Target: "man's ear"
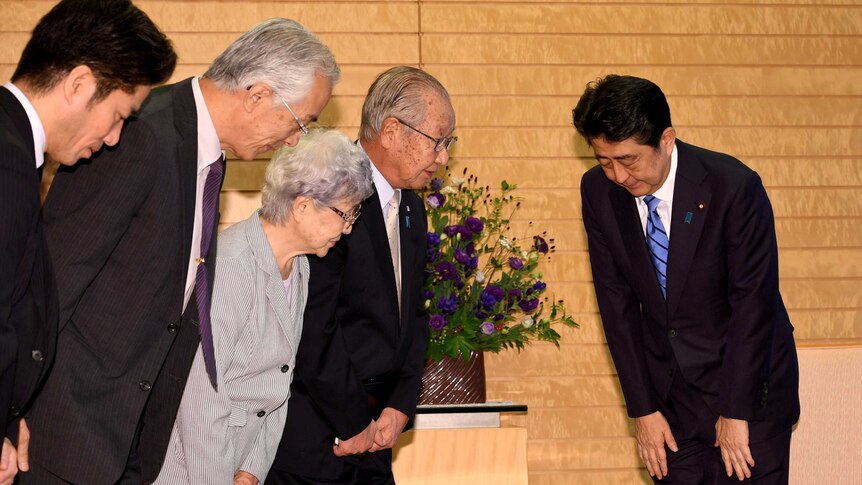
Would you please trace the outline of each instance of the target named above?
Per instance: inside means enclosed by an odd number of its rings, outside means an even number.
[[[663,147],[668,153],[671,151],[676,139],[675,129],[672,127],[667,127],[663,132],[660,138],[660,143]]]
[[[91,100],[96,92],[98,83],[96,78],[91,69],[85,65],[79,65],[72,69],[61,82],[62,90],[65,102],[69,105],[76,106],[86,106]]]
[[[243,92],[243,106],[246,112],[250,113],[262,107],[270,108],[273,104],[272,99],[274,95],[274,91],[266,84],[262,83],[256,83]]]
[[[402,129],[401,124],[395,117],[389,117],[383,120],[380,130],[380,142],[384,149],[388,150],[395,146],[399,139]]]

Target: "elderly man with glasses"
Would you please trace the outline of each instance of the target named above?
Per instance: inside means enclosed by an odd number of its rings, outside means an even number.
[[[330,51],[315,35],[293,20],[268,19],[241,36],[218,56],[204,75],[152,91],[139,116],[129,121],[120,148],[101,152],[92,163],[58,173],[44,207],[45,230],[57,277],[60,306],[60,329],[56,364],[32,413],[34,468],[39,470],[30,483],[70,483],[103,484],[152,482],[160,470],[193,359],[200,343],[211,387],[222,390],[217,378],[210,313],[218,218],[218,195],[224,175],[225,150],[246,161],[287,144],[293,146],[326,104],[341,73]]]
[[[422,199],[412,191],[424,186],[449,157],[448,150],[454,141],[455,115],[446,89],[429,74],[411,67],[395,67],[381,74],[370,88],[363,107],[359,144],[370,157],[375,192],[362,203],[363,213],[352,230],[325,258],[310,258],[309,294],[285,431],[266,484],[313,484],[394,483],[391,469],[392,447],[415,414],[427,341],[426,318],[422,316],[422,289],[426,248],[427,224]]]

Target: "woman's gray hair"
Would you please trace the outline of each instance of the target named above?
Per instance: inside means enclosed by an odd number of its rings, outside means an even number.
[[[396,66],[380,74],[370,87],[363,106],[359,137],[363,140],[369,140],[379,133],[385,118],[394,117],[413,126],[421,124],[424,120],[426,113],[423,95],[429,92],[437,92],[451,107],[451,101],[448,93],[444,86],[435,78],[429,74],[419,69],[407,66]]]
[[[340,70],[331,52],[316,35],[294,20],[279,18],[273,18],[260,23],[234,41],[224,52],[217,57],[204,76],[212,80],[220,89],[231,92],[245,89],[257,83],[263,83],[269,86],[288,103],[300,102],[310,91],[315,75],[319,74],[326,78],[334,85],[340,78]]]
[[[310,197],[319,207],[329,207],[345,200],[353,206],[372,195],[372,174],[369,160],[363,149],[338,130],[317,128],[301,138],[295,147],[285,146],[275,152],[267,168],[262,193],[261,215],[272,224],[282,224],[286,222],[296,196]]]

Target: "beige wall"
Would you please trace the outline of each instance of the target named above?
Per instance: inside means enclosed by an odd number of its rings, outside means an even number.
[[[319,33],[335,52],[345,74],[322,120],[355,135],[363,95],[375,74],[394,64],[419,65],[440,78],[452,94],[458,116],[458,142],[452,151],[454,165],[471,167],[489,184],[505,179],[519,184],[526,202],[516,227],[526,232],[527,221],[554,233],[558,250],[546,274],[551,290],[565,299],[583,328],[564,332],[562,349],[536,344],[520,355],[512,352],[487,358],[490,399],[512,399],[530,405],[529,415],[508,420],[529,427],[528,458],[532,485],[645,483],[597,315],[580,216],[578,185],[581,173],[595,162],[571,126],[570,112],[586,82],[611,71],[647,77],[658,83],[667,93],[680,139],[740,157],[761,174],[774,204],[781,258],[781,287],[801,344],[862,341],[862,80],[862,11],[859,0],[666,1],[598,2],[464,1],[414,2],[281,2],[139,1],[175,42],[181,59],[175,80],[197,73],[238,34],[265,17],[280,16],[295,18]],[[53,2],[0,0],[0,81],[8,79],[30,29]],[[256,206],[264,161],[230,163],[223,199],[225,223],[239,221]]]

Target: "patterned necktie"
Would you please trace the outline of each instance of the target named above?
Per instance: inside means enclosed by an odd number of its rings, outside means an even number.
[[[400,190],[395,190],[392,197],[389,201],[386,220],[386,228],[394,272],[399,309],[400,314],[401,291],[400,272],[400,261],[398,247],[399,233],[398,222],[399,218]]]
[[[651,195],[646,195],[643,200],[648,206],[648,215],[646,227],[646,240],[650,255],[663,296],[666,298],[667,261],[668,257],[669,240],[666,231],[660,218],[657,212],[657,208],[661,200]]]
[[[216,230],[216,216],[218,212],[219,195],[225,163],[222,155],[215,163],[211,164],[204,186],[202,202],[202,216],[200,256],[197,260],[198,264],[196,273],[195,288],[202,352],[207,372],[213,388],[217,390],[217,381],[213,339],[210,314],[210,296],[207,265],[212,263],[205,260],[212,242],[213,236]]]

